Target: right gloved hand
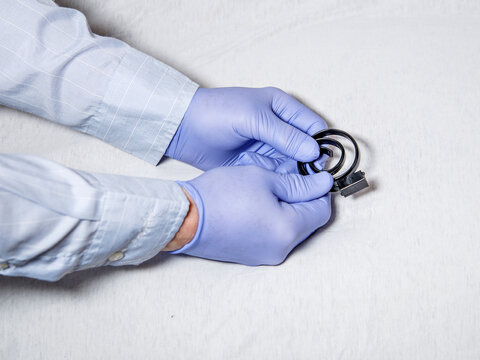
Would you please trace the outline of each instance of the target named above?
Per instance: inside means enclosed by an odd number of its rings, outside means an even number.
[[[208,171],[191,181],[178,183],[191,195],[198,208],[199,222],[194,239],[182,248],[171,253],[183,253],[204,258],[240,263],[248,265],[273,265],[281,263],[295,246],[328,221],[331,213],[330,190],[334,181],[328,171],[306,176],[295,174],[281,174],[254,166],[239,166],[218,168]]]

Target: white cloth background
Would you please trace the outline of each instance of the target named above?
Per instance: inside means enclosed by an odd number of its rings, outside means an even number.
[[[0,358],[23,359],[373,359],[480,359],[480,242],[479,227],[480,130],[480,4],[477,0],[451,1],[312,1],[222,1],[72,0],[59,3],[84,11],[95,32],[117,37],[179,69],[204,86],[276,86],[286,90],[326,117],[330,126],[346,130],[358,138],[363,151],[361,165],[372,185],[372,192],[346,199],[336,196],[334,221],[292,253],[283,265],[275,267],[250,267],[191,258],[161,256],[137,268],[104,268],[72,274],[58,283],[0,277]],[[190,179],[200,171],[169,159],[156,168],[93,138],[13,110],[0,107],[0,152],[37,154],[82,170],[174,179]]]

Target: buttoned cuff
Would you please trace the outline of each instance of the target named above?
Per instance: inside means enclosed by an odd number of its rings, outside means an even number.
[[[86,132],[156,166],[164,154],[182,119],[193,96],[198,88],[198,85],[179,72],[165,64],[133,48],[129,48],[126,52],[116,70],[114,75],[110,81],[107,91],[97,112],[91,121]]]
[[[85,252],[82,262],[77,270],[105,265],[137,265],[157,255],[168,243],[174,236],[180,227],[189,209],[189,202],[179,185],[172,181],[142,178],[134,178],[105,174],[88,174],[100,183],[100,187],[104,190],[102,202],[103,207],[99,225],[95,235],[89,247]]]

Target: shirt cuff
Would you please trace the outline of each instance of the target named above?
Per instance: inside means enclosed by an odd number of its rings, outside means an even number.
[[[110,82],[104,98],[87,131],[90,134],[118,148],[155,165],[160,161],[177,129],[198,87],[197,84],[173,68],[129,46]]]
[[[182,224],[189,208],[189,202],[179,185],[172,181],[154,179],[125,177],[116,175],[102,174],[84,174],[85,177],[89,177],[92,182],[98,182],[100,187],[104,189],[103,198],[103,208],[98,229],[89,247],[85,252],[81,263],[77,270],[105,265],[119,266],[124,265],[137,265],[157,255],[168,243],[174,236]]]

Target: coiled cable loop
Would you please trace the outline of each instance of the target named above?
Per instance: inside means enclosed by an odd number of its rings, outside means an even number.
[[[309,175],[308,166],[312,172],[317,173],[321,171],[328,171],[334,178],[334,183],[331,192],[341,191],[341,194],[346,197],[369,186],[364,173],[361,171],[356,172],[359,163],[360,155],[358,144],[351,135],[344,131],[336,129],[326,129],[316,133],[312,136],[316,141],[320,149],[320,155],[319,160],[324,154],[333,158],[333,151],[325,145],[330,145],[339,149],[341,153],[338,161],[334,166],[329,169],[320,169],[315,166],[315,163],[318,159],[309,163],[297,162],[297,167],[300,174],[305,175]],[[354,150],[354,158],[349,168],[340,175],[335,176],[343,166],[345,161],[345,148],[339,141],[328,136],[339,136],[347,139],[353,144]]]

